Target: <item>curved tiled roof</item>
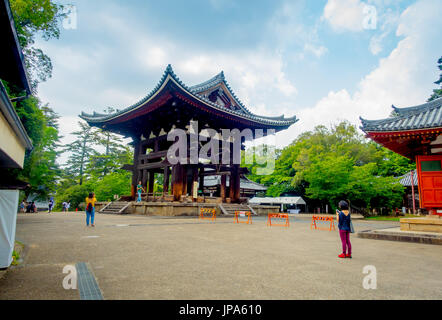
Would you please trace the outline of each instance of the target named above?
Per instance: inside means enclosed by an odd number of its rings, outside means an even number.
[[[203,103],[215,109],[244,119],[249,120],[263,124],[278,126],[289,126],[299,120],[294,116],[286,119],[284,116],[274,117],[268,117],[256,115],[250,112],[235,95],[228,84],[225,80],[223,71],[211,79],[200,84],[190,87],[186,86],[174,73],[170,64],[169,63],[161,79],[155,88],[146,96],[134,104],[124,109],[112,114],[101,114],[94,112],[93,114],[81,113],[80,117],[90,123],[102,123],[108,121],[135,110],[141,107],[158,93],[168,80],[172,80],[184,90],[189,95],[199,100]],[[222,81],[240,107],[240,110],[231,110],[211,101],[199,93],[221,83]]]
[[[404,186],[408,187],[412,185],[411,180],[411,172],[409,172],[404,175],[400,177],[399,178],[399,183],[403,185]],[[413,184],[414,186],[418,186],[418,179],[417,172],[415,169],[413,172]]]
[[[381,132],[404,131],[411,130],[428,129],[442,127],[442,98],[437,99],[421,105],[405,108],[398,108],[392,105],[393,111],[393,116],[385,119],[375,120],[367,120],[360,117],[362,125],[360,128],[365,132]]]

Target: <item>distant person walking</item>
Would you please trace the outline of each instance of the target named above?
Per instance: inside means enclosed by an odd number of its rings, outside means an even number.
[[[68,200],[66,204],[66,211],[69,211],[70,205],[70,200]]]
[[[342,253],[337,257],[342,258],[352,258],[352,248],[350,240],[350,234],[353,230],[352,229],[351,216],[349,210],[348,203],[345,201],[340,201],[338,205],[339,209],[336,210],[338,225],[339,232],[342,244]]]
[[[141,196],[142,192],[146,192],[145,191],[142,186],[142,182],[140,180],[137,186],[137,193],[138,195],[137,202],[141,202],[142,198],[141,200]]]
[[[36,206],[34,201],[32,201],[31,206],[31,212],[36,213],[37,213],[37,206]]]
[[[91,226],[94,227],[95,226],[94,222],[95,208],[95,202],[97,201],[94,193],[89,193],[89,195],[90,196],[86,197],[86,225],[89,226],[89,221],[91,222]]]
[[[54,205],[54,199],[55,198],[51,197],[48,204],[48,213],[51,213],[52,210]]]
[[[22,201],[19,208],[20,208],[20,212],[23,213],[25,213],[26,204],[24,200],[22,200]]]

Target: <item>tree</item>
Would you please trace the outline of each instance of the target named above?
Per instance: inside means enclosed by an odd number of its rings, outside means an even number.
[[[252,173],[248,178],[268,186],[267,195],[272,196],[278,196],[284,192],[293,192],[306,196],[310,206],[324,206],[328,203],[333,209],[340,199],[349,199],[355,205],[368,208],[380,205],[392,208],[400,202],[403,192],[403,188],[397,181],[397,177],[416,167],[411,161],[367,139],[357,131],[356,127],[345,121],[328,128],[324,126],[316,126],[313,131],[304,132],[288,146],[278,152],[274,170],[272,174],[265,176],[257,176],[254,169],[256,165],[248,165],[249,169]]]
[[[88,165],[87,172],[90,175],[96,178],[101,178],[105,176],[109,173],[118,171],[123,165],[132,161],[133,157],[132,153],[129,147],[123,144],[123,141],[121,137],[109,131],[97,128],[93,136],[93,142],[98,148],[95,150],[104,149],[104,152],[97,151],[94,155],[92,155]],[[108,108],[105,112],[109,114],[115,111],[113,108]]]
[[[429,101],[435,100],[436,99],[442,97],[442,72],[438,81],[434,82],[434,83],[441,86],[439,89],[435,89],[434,88],[433,93],[431,96],[428,100]],[[442,70],[442,56],[438,61],[438,66],[439,70]]]
[[[33,149],[26,152],[23,170],[14,169],[7,172],[13,178],[19,179],[29,183],[31,187],[25,191],[26,198],[30,194],[36,194],[38,198],[42,199],[46,198],[56,190],[56,181],[60,174],[60,170],[56,161],[59,152],[57,150],[59,139],[58,126],[57,122],[58,116],[53,110],[46,105],[44,108],[39,108],[40,102],[35,96],[30,98],[17,102],[15,107],[20,118],[33,144]]]
[[[66,175],[72,179],[78,179],[80,185],[82,185],[84,178],[85,170],[90,161],[91,157],[98,153],[95,150],[92,146],[95,140],[95,131],[87,123],[79,121],[78,123],[81,130],[71,133],[78,138],[73,142],[69,144],[64,148],[64,152],[69,152],[70,155],[65,168]]]
[[[59,26],[62,19],[66,17],[68,13],[64,11],[64,6],[57,4],[50,0],[10,0],[10,5],[13,15],[19,43],[24,54],[26,67],[31,77],[30,82],[34,92],[39,82],[45,81],[52,76],[52,65],[51,60],[41,49],[34,47],[35,39],[36,34],[41,34],[44,40],[48,40],[52,38],[58,39],[60,34],[60,30]]]

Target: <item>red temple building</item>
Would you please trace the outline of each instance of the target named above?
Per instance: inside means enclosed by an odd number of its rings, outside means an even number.
[[[154,188],[155,174],[163,175],[163,193],[160,197],[160,201],[183,201],[183,197],[190,197],[194,201],[200,202],[199,196],[208,192],[203,179],[209,176],[219,177],[216,183],[210,181],[213,186],[218,185],[217,193],[220,202],[241,203],[241,177],[247,173],[247,168],[241,168],[239,164],[219,162],[217,165],[207,161],[189,164],[171,164],[166,156],[169,149],[173,142],[167,140],[167,133],[174,128],[180,128],[190,133],[189,125],[190,121],[198,121],[199,134],[204,128],[210,128],[219,132],[223,129],[250,129],[254,132],[258,129],[280,131],[286,129],[299,120],[294,116],[290,118],[282,116],[270,117],[255,115],[246,108],[236,96],[226,81],[223,72],[209,80],[191,87],[185,85],[174,73],[169,64],[157,86],[145,97],[135,104],[113,114],[100,114],[95,112],[91,114],[82,113],[80,117],[90,125],[131,138],[134,149],[134,163],[124,167],[132,172],[132,199],[134,199],[138,181],[141,181],[147,193],[144,200],[150,201],[150,195],[157,199],[153,193]],[[195,148],[200,151],[201,143],[196,146],[187,145],[188,150]],[[229,150],[232,158],[233,140]],[[240,142],[243,150],[245,141]]]
[[[398,108],[394,106],[392,114],[389,118],[378,120],[366,120],[361,118],[362,125],[361,129],[366,133],[368,137],[387,148],[395,152],[415,161],[417,168],[417,179],[419,191],[419,204],[421,208],[425,208],[431,214],[442,214],[442,97],[432,101],[421,105],[405,108]]]

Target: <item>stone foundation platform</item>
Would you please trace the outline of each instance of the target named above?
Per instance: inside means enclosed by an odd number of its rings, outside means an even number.
[[[361,238],[370,239],[382,240],[397,241],[417,243],[425,244],[442,245],[442,234],[434,232],[410,231],[402,231],[398,226],[393,228],[382,229],[372,230],[368,230],[357,233],[357,237]]]
[[[410,231],[429,232],[442,233],[442,217],[435,215],[419,218],[400,218],[400,231]]]
[[[188,203],[174,202],[134,202],[130,202],[130,206],[124,211],[124,214],[132,214],[154,216],[199,216],[199,207],[211,208],[215,208],[217,216],[224,216],[218,206],[218,203],[202,203],[192,202]],[[269,213],[279,213],[279,206],[255,206],[251,206],[258,215],[266,215]],[[101,209],[109,203],[107,202],[96,202],[96,213]]]

